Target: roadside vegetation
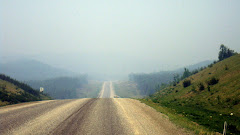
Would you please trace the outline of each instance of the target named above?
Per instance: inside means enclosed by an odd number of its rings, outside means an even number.
[[[171,121],[182,128],[187,129],[185,130],[192,132],[193,130],[195,134],[202,135],[206,135],[204,134],[211,135],[216,135],[216,132],[214,132],[207,128],[203,126],[198,124],[199,123],[194,122],[188,118],[184,115],[176,112],[176,110],[168,107],[163,106],[158,103],[153,102],[151,99],[147,98],[145,99],[137,99],[139,100],[143,103],[144,103],[149,106],[153,108],[157,111],[166,115],[169,119]]]
[[[195,72],[191,72],[186,69],[181,77],[176,77],[173,82],[169,83],[167,87],[164,88],[144,99],[139,99],[143,102],[153,107],[157,110],[168,115],[171,120],[180,125],[188,129],[193,130],[198,134],[216,134],[213,132],[217,132],[221,133],[223,130],[223,125],[225,120],[228,123],[227,134],[240,134],[240,54],[238,54],[221,44],[219,55],[219,61],[216,61],[208,66],[197,70]]]
[[[22,102],[37,101],[51,99],[48,95],[41,93],[37,90],[34,89],[28,85],[24,83],[18,81],[10,77],[3,74],[0,74],[0,106],[2,106],[12,104],[20,103]]]

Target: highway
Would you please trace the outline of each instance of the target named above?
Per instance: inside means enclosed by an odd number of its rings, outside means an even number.
[[[150,107],[133,99],[113,98],[115,94],[112,82],[104,82],[98,98],[71,99],[67,100],[56,100],[33,102],[6,106],[0,108],[0,135],[41,135],[49,134],[52,135],[111,135],[115,134],[128,135],[136,134],[151,135],[179,135],[190,134],[172,124],[166,116],[156,111]]]
[[[114,92],[111,80],[110,82],[104,82],[102,88],[102,89],[99,94],[99,97],[97,98],[114,98],[115,93]]]

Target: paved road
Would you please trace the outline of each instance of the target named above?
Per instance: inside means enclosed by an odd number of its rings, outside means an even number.
[[[102,88],[101,92],[99,94],[99,98],[114,98],[115,93],[114,92],[112,82],[111,81],[109,82],[104,82]]]
[[[87,98],[85,99],[63,100],[56,100],[35,102],[13,105],[0,108],[0,135],[10,134],[27,135],[31,134],[38,135],[48,134],[59,135],[64,134],[69,135],[73,135],[77,134],[82,135],[95,135],[130,134],[169,135],[186,134],[183,130],[178,128],[174,125],[162,114],[136,100],[132,99],[110,98],[99,98],[91,99]],[[101,97],[110,97],[114,94],[111,82],[105,82],[103,88],[103,94],[100,93]]]

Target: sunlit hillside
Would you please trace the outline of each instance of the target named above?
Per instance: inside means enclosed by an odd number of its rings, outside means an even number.
[[[11,78],[2,74],[0,74],[0,106],[12,104],[24,102],[35,101],[50,99],[52,99],[48,96],[43,94],[38,91],[35,90],[29,86],[25,84]]]
[[[225,120],[229,123],[229,130],[234,133],[240,133],[240,95],[240,82],[239,84],[240,76],[240,55],[238,54],[212,65],[196,74],[189,77],[179,82],[176,86],[172,86],[168,87],[163,90],[156,93],[149,98],[154,102],[173,109],[178,113],[182,114],[192,120],[198,123],[216,131],[222,131],[222,126]],[[184,86],[182,85],[187,84]]]

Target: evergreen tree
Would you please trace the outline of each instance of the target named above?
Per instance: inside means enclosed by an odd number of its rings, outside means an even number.
[[[219,61],[221,61],[236,54],[234,51],[235,50],[231,50],[227,47],[225,45],[221,44],[220,46],[220,50],[218,58],[219,58]]]
[[[189,77],[191,74],[191,72],[186,68],[184,68],[184,72],[182,76],[182,79]]]

